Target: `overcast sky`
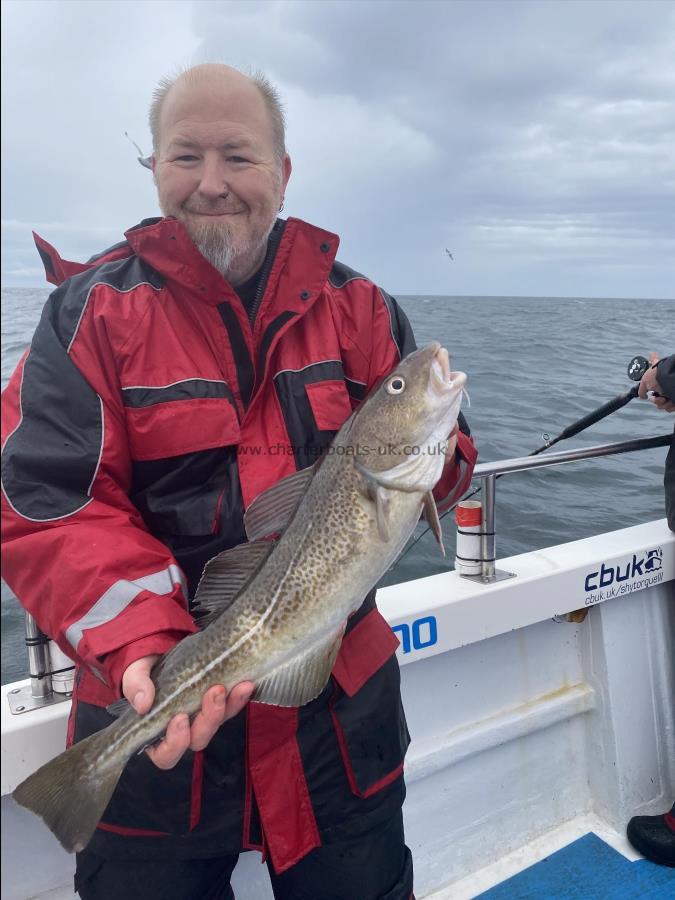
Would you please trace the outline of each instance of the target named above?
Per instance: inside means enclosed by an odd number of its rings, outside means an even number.
[[[158,210],[150,172],[139,165],[125,130],[149,153],[148,102],[156,81],[181,66],[210,60],[260,69],[281,89],[288,117],[288,146],[294,165],[284,211],[341,234],[340,258],[396,294],[675,297],[675,4],[669,0],[627,2],[570,0],[437,2],[374,0],[177,0],[10,0],[2,3],[2,251],[2,286],[43,285],[43,274],[30,234],[34,228],[69,258],[82,260],[122,238],[122,231]]]

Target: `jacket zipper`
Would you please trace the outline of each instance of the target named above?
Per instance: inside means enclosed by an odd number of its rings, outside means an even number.
[[[255,319],[261,303],[270,273],[283,232],[281,220],[277,220],[270,236],[268,244],[267,250],[254,300],[249,311],[249,320],[253,331]]]

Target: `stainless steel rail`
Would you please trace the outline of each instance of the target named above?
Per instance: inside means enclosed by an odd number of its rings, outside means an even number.
[[[573,450],[555,452],[480,464],[475,467],[473,476],[480,479],[482,510],[481,533],[481,572],[477,575],[465,575],[461,577],[485,584],[492,583],[506,577],[511,577],[512,573],[500,572],[495,567],[496,552],[495,506],[496,502],[496,479],[502,475],[508,474],[584,460],[670,445],[674,435],[665,435],[607,444]]]

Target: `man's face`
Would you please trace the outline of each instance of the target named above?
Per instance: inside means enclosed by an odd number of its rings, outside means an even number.
[[[268,236],[274,224],[291,170],[288,155],[281,164],[274,153],[273,132],[267,108],[257,88],[241,75],[230,78],[205,78],[194,84],[178,83],[167,96],[162,109],[158,150],[153,169],[162,212],[180,220],[203,255],[234,284],[239,284],[254,273],[263,260]]]

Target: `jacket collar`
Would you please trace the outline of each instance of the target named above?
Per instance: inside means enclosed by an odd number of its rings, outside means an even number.
[[[304,313],[317,296],[327,279],[336,255],[339,239],[336,235],[294,218],[289,217],[273,262],[258,317],[266,318],[281,304],[286,312]],[[181,222],[173,217],[147,220],[124,234],[133,252],[166,278],[200,301],[214,306],[228,300],[238,302],[235,291],[219,272],[208,263],[197,249]]]

